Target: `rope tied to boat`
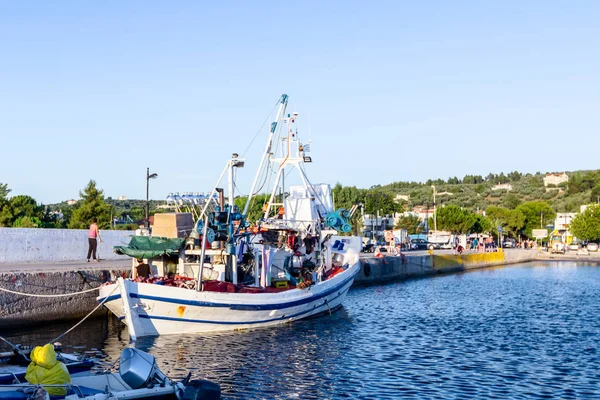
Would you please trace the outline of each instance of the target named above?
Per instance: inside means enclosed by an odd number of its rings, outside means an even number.
[[[100,303],[81,320],[76,324],[65,332],[54,339],[48,342],[49,343],[53,343],[57,341],[73,330],[82,323],[104,304],[110,297],[120,286],[117,284],[115,284],[113,289],[110,294],[105,297]]]
[[[90,292],[100,290],[100,285],[99,287],[88,289],[82,291],[70,293],[62,294],[38,294],[19,292],[4,288],[0,287],[0,291],[9,293],[19,295],[30,297],[49,298],[64,297],[73,296]]]

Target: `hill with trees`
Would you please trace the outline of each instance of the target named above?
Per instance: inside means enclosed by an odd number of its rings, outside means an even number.
[[[530,237],[532,229],[551,223],[557,212],[578,212],[581,205],[600,202],[600,170],[566,172],[569,180],[558,185],[544,185],[545,174],[538,172],[534,174],[515,171],[507,173],[480,175],[467,175],[462,178],[455,177],[417,182],[400,181],[364,189],[337,184],[332,188],[336,207],[349,209],[356,204],[362,204],[363,211],[367,214],[391,215],[410,210],[417,205],[433,211],[433,187],[435,185],[438,228],[459,232],[478,232],[495,231],[494,227],[501,226],[510,236],[522,235]],[[0,226],[16,227],[87,228],[92,215],[98,217],[101,228],[109,228],[113,218],[129,217],[135,223],[116,226],[121,229],[133,229],[145,219],[145,200],[116,200],[105,196],[92,179],[80,193],[80,198],[74,206],[65,202],[47,205],[39,204],[31,197],[24,195],[9,197],[10,189],[7,184],[0,183]],[[407,216],[399,219],[397,227],[405,228],[411,233],[417,233],[423,228],[415,217]],[[257,197],[251,206],[248,217],[254,223],[260,216],[265,198]],[[150,214],[163,211],[157,208],[163,201],[150,200]],[[356,234],[362,225],[359,212],[352,217]],[[585,237],[594,236],[596,229],[587,227]],[[236,202],[242,209],[246,199],[238,198]],[[586,220],[596,221],[598,214],[590,214]]]

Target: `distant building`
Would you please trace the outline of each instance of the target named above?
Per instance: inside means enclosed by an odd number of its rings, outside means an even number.
[[[503,190],[510,191],[513,189],[511,184],[497,184],[490,189],[494,191],[497,190]]]
[[[547,175],[543,178],[544,184],[544,186],[553,185],[558,185],[565,182],[568,182],[569,179],[567,174],[563,172],[564,173],[555,173],[545,174]]]
[[[67,204],[70,205],[75,205],[77,202],[77,200],[71,199],[69,200],[67,200]]]
[[[439,196],[445,195],[452,196],[453,194],[453,193],[445,191],[443,192],[437,192],[436,194]]]
[[[557,212],[554,226],[556,230],[567,230],[570,224],[577,214],[578,213],[558,213]]]
[[[126,196],[119,196],[117,199],[117,200],[122,201],[126,200],[127,199]]]
[[[410,198],[410,196],[408,195],[397,194],[394,198],[395,201],[406,201],[408,202]]]
[[[426,207],[422,206],[417,206],[413,207],[412,211],[408,211],[403,213],[398,214],[396,220],[404,216],[414,216],[418,217],[421,221],[424,221],[433,216],[433,206],[431,206],[428,210]]]
[[[381,238],[384,234],[384,231],[387,230],[392,229],[394,225],[394,220],[395,220],[393,216],[381,216],[377,217],[373,215],[369,215],[367,214],[362,217],[363,226],[361,230],[363,236],[366,237],[377,239]]]

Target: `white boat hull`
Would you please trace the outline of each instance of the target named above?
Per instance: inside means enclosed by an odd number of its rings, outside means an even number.
[[[340,306],[353,282],[355,275],[361,269],[357,257],[356,261],[343,272],[329,279],[304,289],[293,289],[277,293],[230,293],[203,291],[136,282],[120,279],[118,290],[112,285],[101,288],[98,299],[100,303],[108,296],[104,305],[128,326],[131,338],[169,334],[212,332],[251,329],[278,325],[332,311]]]

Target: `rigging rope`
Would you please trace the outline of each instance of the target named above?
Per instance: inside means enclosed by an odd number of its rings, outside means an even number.
[[[267,122],[269,120],[275,109],[279,105],[280,101],[280,97],[275,104],[273,108],[259,129],[250,143],[245,150],[241,157],[242,158],[244,157],[252,145]]]

